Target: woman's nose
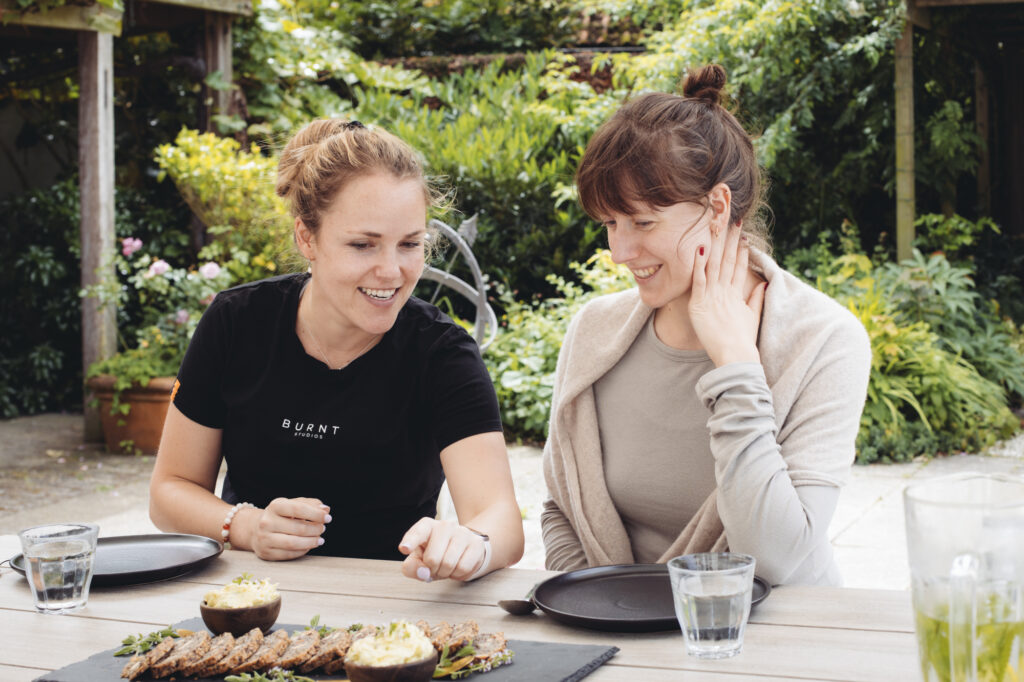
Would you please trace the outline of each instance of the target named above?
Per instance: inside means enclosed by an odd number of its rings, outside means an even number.
[[[638,250],[638,241],[632,231],[620,226],[613,231],[608,231],[609,248],[613,262],[620,264],[626,263],[636,257]]]
[[[376,265],[376,275],[382,279],[393,279],[399,277],[401,273],[400,260],[397,253],[392,252],[389,250],[384,250]]]

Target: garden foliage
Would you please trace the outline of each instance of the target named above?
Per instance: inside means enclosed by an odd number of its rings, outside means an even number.
[[[1007,405],[1021,403],[1024,373],[1023,335],[1012,321],[1000,318],[991,303],[982,300],[975,289],[971,261],[950,262],[941,250],[925,257],[916,247],[912,258],[899,264],[870,258],[859,250],[854,228],[847,226],[844,252],[834,253],[827,248],[817,248],[816,261],[809,269],[798,264],[807,254],[795,254],[786,264],[793,272],[801,272],[821,289],[849,307],[866,327],[871,339],[873,355],[872,370],[858,444],[858,461],[898,461],[923,453],[980,450],[1013,433],[1020,424]],[[967,223],[962,217],[921,216],[917,245],[939,243]],[[973,225],[967,231],[977,233],[985,226]]]
[[[80,281],[79,188],[74,177],[43,190],[38,190],[0,202],[5,229],[0,230],[0,251],[8,265],[0,271],[0,322],[6,331],[0,337],[0,417],[81,407],[82,389]],[[138,236],[171,263],[180,264],[186,260],[188,235],[177,227],[187,222],[187,215],[174,205],[161,207],[162,197],[123,186],[115,196],[115,223],[119,237]],[[132,335],[143,314],[137,301],[127,301],[117,311],[118,327]]]
[[[284,203],[274,192],[277,159],[264,156],[256,144],[244,151],[234,139],[183,129],[172,144],[160,145],[155,152],[155,159],[161,170],[159,179],[169,176],[196,217],[205,225],[207,235],[213,239],[199,252],[199,258],[224,263],[236,282],[254,281],[277,273],[279,260],[289,257],[292,226]]]
[[[918,252],[908,263],[892,264],[893,200],[893,41],[903,28],[903,3],[896,0],[769,2],[762,0],[543,0],[433,0],[425,1],[261,0],[252,17],[235,22],[235,86],[207,79],[213,87],[236,87],[243,105],[239,115],[214,117],[220,131],[236,138],[218,139],[191,131],[203,80],[187,63],[172,58],[189,39],[182,30],[117,40],[119,68],[116,80],[119,185],[118,235],[146,243],[138,258],[162,259],[183,274],[214,261],[234,283],[286,270],[291,225],[272,189],[275,157],[291,132],[315,116],[347,116],[391,129],[422,151],[429,171],[454,189],[456,210],[480,218],[475,254],[494,285],[504,327],[485,357],[498,391],[509,436],[543,439],[559,342],[571,315],[592,297],[630,284],[600,248],[605,236],[574,200],[573,173],[588,137],[625,99],[645,90],[675,91],[686,68],[713,61],[729,71],[729,91],[747,127],[756,133],[758,155],[770,178],[776,249],[786,266],[847,304],[868,327],[876,357],[860,443],[861,460],[896,459],[918,453],[982,447],[1013,427],[1006,405],[1022,397],[1021,333],[1007,314],[1024,319],[1020,273],[1024,256],[991,220],[974,216],[971,189],[980,142],[971,119],[970,53],[942,41],[942,24],[955,25],[957,10],[934,14],[935,30],[919,34],[915,44],[918,198]],[[1,322],[20,320],[32,309],[29,300],[62,301],[75,285],[73,186],[57,185],[53,191],[10,202],[0,221],[48,221],[35,240],[25,228],[5,229],[0,256],[16,264],[8,274],[36,287],[19,302],[5,303]],[[0,384],[0,402],[5,414],[46,409],[73,394],[75,317],[56,314],[46,343],[25,346],[34,329],[5,343],[4,371],[60,386],[45,398],[17,393],[26,381]],[[73,139],[74,81],[69,78],[30,82],[31,62],[17,55],[2,64],[14,77],[2,95],[30,106],[33,138]],[[433,79],[400,65],[403,57],[492,51],[513,52]],[[144,339],[151,320],[129,268],[119,281],[132,295],[119,313],[125,339]],[[552,48],[577,43],[643,47],[646,52],[597,56],[587,62]],[[193,229],[166,175],[205,229]]]
[[[484,359],[493,380],[501,408],[503,421],[512,435],[521,439],[543,441],[546,436],[556,364],[562,340],[572,318],[586,302],[597,296],[633,287],[632,274],[624,267],[613,264],[609,250],[599,250],[582,264],[573,262],[569,267],[579,275],[580,283],[552,274],[548,274],[548,281],[558,292],[556,296],[523,301],[505,287],[499,287],[498,294],[505,310],[500,321],[502,332],[487,350]]]
[[[114,260],[116,276],[83,290],[83,295],[97,298],[101,306],[112,306],[120,310],[137,303],[141,315],[132,339],[119,338],[120,351],[111,357],[98,361],[87,369],[86,378],[106,374],[116,377],[111,412],[129,413],[130,405],[119,400],[120,392],[134,385],[146,386],[152,378],[176,375],[189,342],[205,308],[217,294],[231,283],[231,274],[214,262],[208,262],[196,268],[174,268],[164,260],[144,253],[136,255],[143,247],[142,239],[131,237],[121,240],[121,251]]]

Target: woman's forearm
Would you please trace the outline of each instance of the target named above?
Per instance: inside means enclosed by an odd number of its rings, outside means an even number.
[[[219,498],[202,486],[184,479],[168,479],[152,482],[150,489],[150,518],[160,530],[201,535],[221,541],[224,521],[232,506]],[[230,541],[233,548],[252,550],[251,541],[261,510],[246,507],[238,510],[233,517],[230,528]]]
[[[520,510],[514,501],[500,500],[492,504],[480,513],[464,522],[460,519],[462,525],[488,536],[491,544],[491,555],[487,572],[513,565],[522,558],[525,544]]]
[[[150,518],[157,527],[164,531],[190,533],[220,539],[220,532],[224,517],[231,506],[197,483],[182,478],[169,477],[152,480],[150,488]]]
[[[543,539],[545,547],[545,568],[549,570],[573,570],[587,567],[588,563],[581,543],[579,539],[565,515],[553,500],[549,499],[544,504],[541,518]]]
[[[730,549],[751,554],[758,559],[758,574],[776,584],[787,582],[817,582],[826,579],[831,565],[831,553],[827,532],[839,490],[832,486],[804,486],[804,495],[794,486],[778,443],[772,396],[759,367],[716,369],[717,375],[707,377],[711,395],[706,401],[712,413],[708,423],[716,469],[718,510],[726,531]]]

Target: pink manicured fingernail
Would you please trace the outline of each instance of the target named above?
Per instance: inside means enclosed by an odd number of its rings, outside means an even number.
[[[416,572],[417,578],[424,582],[431,582],[430,570],[426,566],[421,566]]]
[[[318,546],[322,546],[325,542],[324,538],[320,537],[321,538],[318,538],[317,544]]]
[[[411,549],[408,545],[404,543],[399,545],[399,549],[404,551],[407,552],[411,551]]]
[[[332,516],[330,514],[326,514],[324,518],[324,523],[328,523],[332,520]]]

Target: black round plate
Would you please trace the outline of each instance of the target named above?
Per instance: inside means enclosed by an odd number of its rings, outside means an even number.
[[[589,568],[568,572],[551,578],[538,585],[533,595],[536,605],[554,619],[565,623],[600,630],[624,632],[642,632],[679,630],[674,608],[667,564],[630,564]],[[752,594],[752,606],[764,600],[771,591],[770,585],[755,575]]]
[[[182,575],[203,565],[220,555],[223,550],[222,544],[204,536],[181,534],[151,534],[145,535],[102,537],[98,539],[92,583],[93,587],[136,584],[170,579]],[[23,554],[18,554],[10,559],[10,566],[24,576],[26,568]]]

